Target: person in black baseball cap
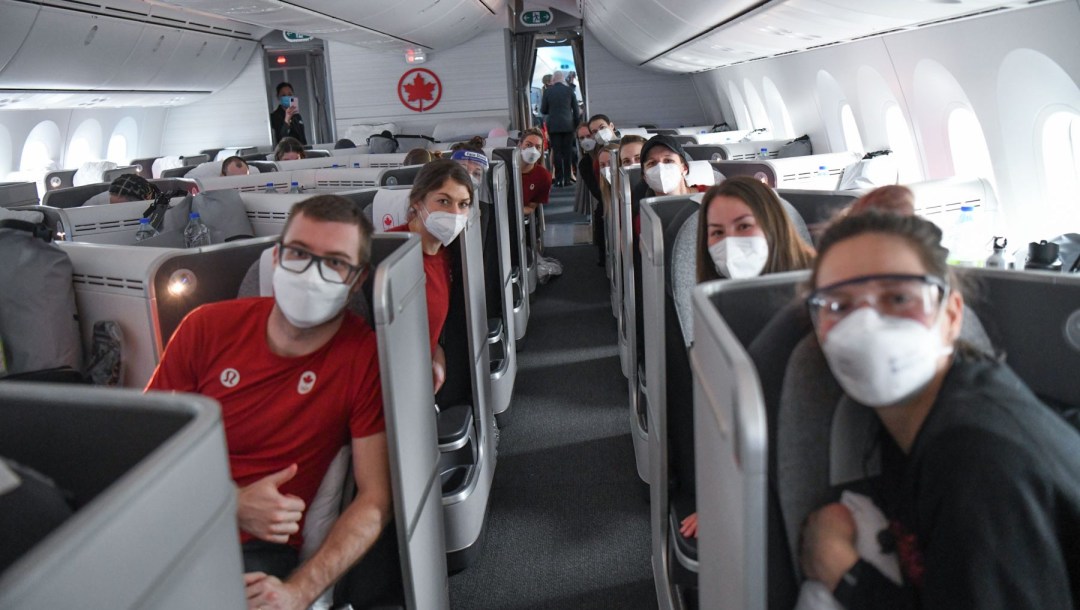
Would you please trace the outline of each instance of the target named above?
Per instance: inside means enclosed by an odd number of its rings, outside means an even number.
[[[674,137],[666,135],[655,135],[644,144],[641,151],[642,178],[652,192],[645,195],[684,195],[696,191],[689,186],[686,179],[692,159]]]

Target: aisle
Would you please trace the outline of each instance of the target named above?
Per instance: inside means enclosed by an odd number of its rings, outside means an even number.
[[[626,380],[620,373],[614,320],[610,311],[607,279],[591,245],[547,249],[547,254],[563,262],[564,275],[536,291],[527,337],[519,354],[519,370],[509,423],[502,431],[499,459],[494,482],[486,541],[478,564],[451,578],[451,605],[459,609],[592,608],[656,608],[650,561],[648,507],[645,487],[636,474],[628,421]]]

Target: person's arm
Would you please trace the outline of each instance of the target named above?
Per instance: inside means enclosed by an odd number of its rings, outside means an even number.
[[[248,608],[304,610],[362,557],[376,540],[391,519],[391,495],[386,433],[380,432],[373,435],[352,440],[353,466],[358,494],[334,524],[320,548],[284,582],[263,573],[245,574]]]
[[[433,389],[436,394],[445,382],[446,376],[446,358],[444,348],[437,343],[432,355],[433,379]]]
[[[540,114],[545,115],[549,115],[549,99],[547,90],[545,90],[542,95],[541,103],[540,108]]]

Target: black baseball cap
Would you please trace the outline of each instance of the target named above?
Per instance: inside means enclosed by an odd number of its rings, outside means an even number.
[[[646,141],[642,148],[640,155],[643,165],[651,149],[657,146],[664,146],[682,157],[688,166],[693,160],[678,141],[673,137],[669,135],[660,135],[658,134]]]

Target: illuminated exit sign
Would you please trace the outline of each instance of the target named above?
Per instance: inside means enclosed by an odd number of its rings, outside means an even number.
[[[311,40],[314,38],[309,35],[293,32],[288,31],[284,31],[283,36],[286,41],[294,43],[306,42]]]
[[[521,23],[525,26],[536,27],[550,24],[553,20],[553,14],[547,10],[532,10],[530,11],[525,11],[521,14],[520,19]]]

